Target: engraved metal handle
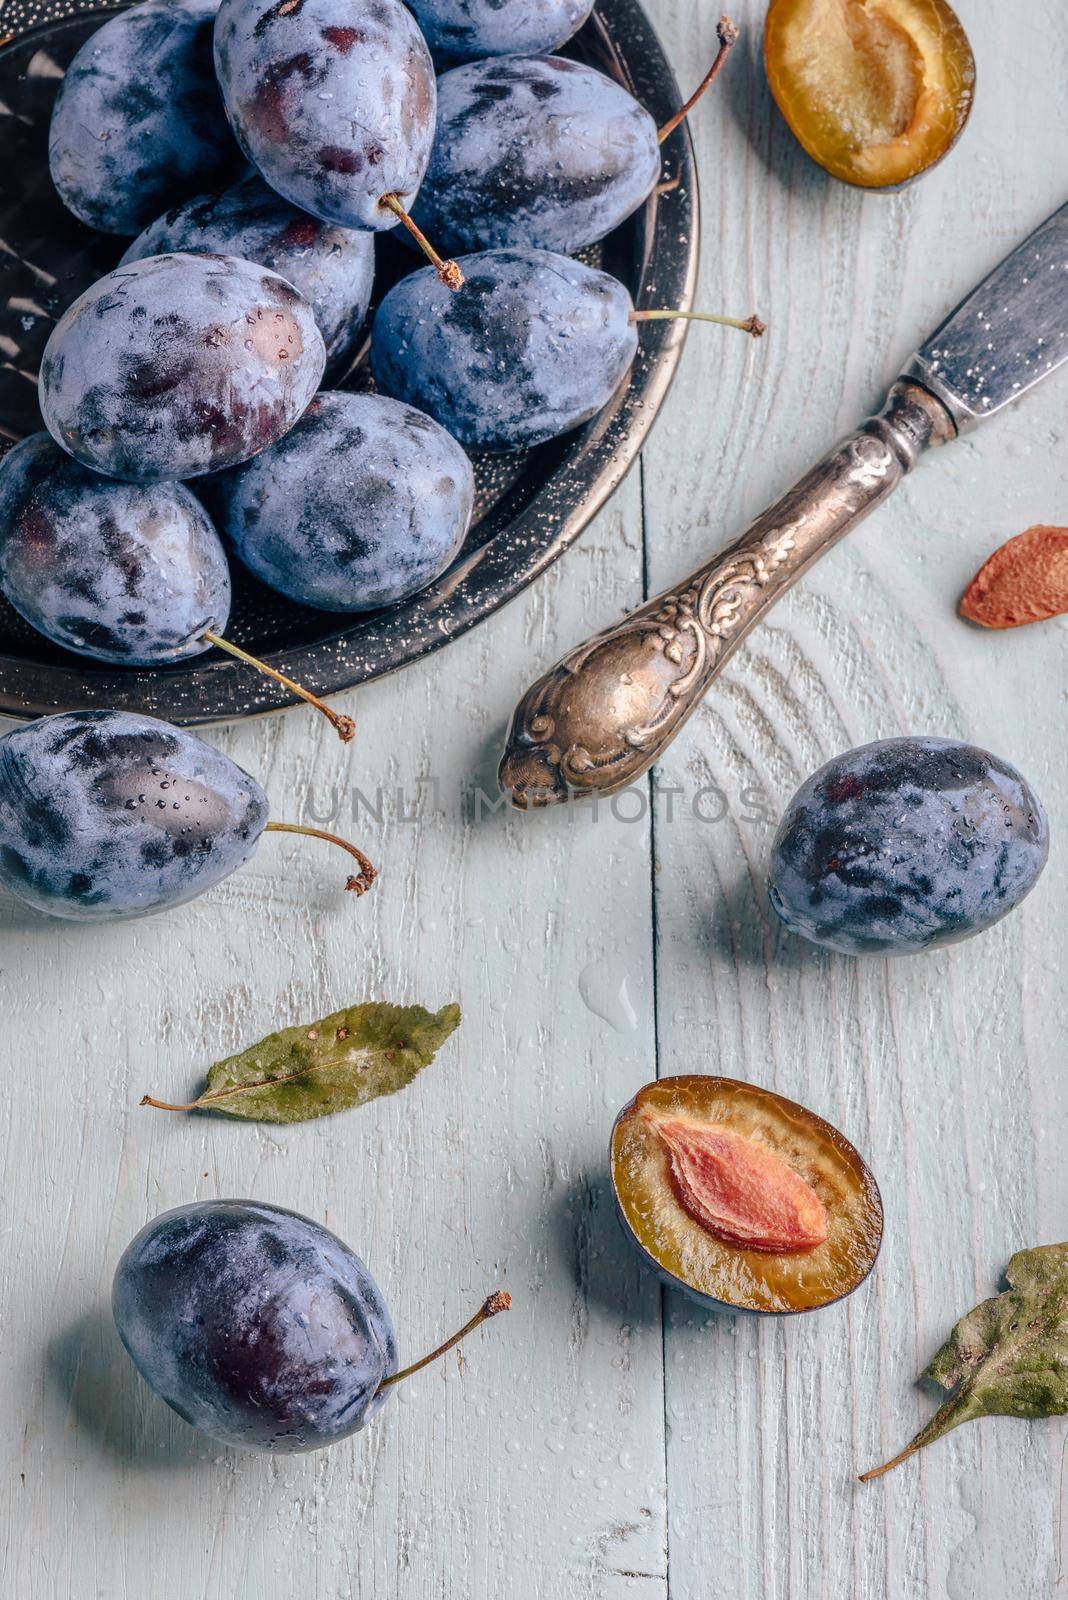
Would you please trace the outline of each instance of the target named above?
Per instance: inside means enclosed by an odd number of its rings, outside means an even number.
[[[568,654],[524,695],[514,713],[499,771],[500,788],[522,809],[551,805],[591,792],[608,796],[634,782],[654,763],[681,729],[736,646],[805,570],[893,492],[926,449],[954,439],[957,430],[945,405],[917,383],[903,378],[894,387],[881,414],[868,420],[752,524],[742,537],[695,573]]]

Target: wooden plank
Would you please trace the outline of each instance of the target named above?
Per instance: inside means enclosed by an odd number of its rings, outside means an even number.
[[[846,1305],[788,1322],[702,1315],[667,1297],[671,1600],[811,1600],[834,1596],[1046,1596],[1062,1571],[1063,1425],[973,1424],[881,1485],[857,1486],[854,1474],[897,1450],[933,1408],[912,1382],[962,1311],[991,1290],[1014,1249],[1063,1236],[1068,1185],[1059,1152],[1068,1120],[1058,1088],[1063,877],[1059,855],[1022,913],[980,939],[946,953],[895,962],[835,959],[778,929],[761,888],[771,831],[742,799],[756,787],[776,816],[800,779],[834,751],[905,730],[968,736],[1019,763],[1046,799],[1056,842],[1065,828],[1064,624],[999,638],[966,629],[953,615],[960,589],[992,547],[1034,521],[1064,520],[1063,381],[1053,381],[1023,406],[925,466],[886,509],[816,570],[738,656],[657,775],[689,796],[706,783],[726,792],[729,815],[715,827],[696,820],[685,799],[656,825],[658,1043],[661,1071],[714,1070],[771,1085],[831,1117],[870,1155],[887,1203],[887,1235],[876,1277]],[[877,400],[911,348],[985,268],[1062,201],[1068,130],[1057,115],[1067,41],[1052,19],[1005,42],[1004,13],[992,0],[974,0],[965,17],[979,58],[980,97],[965,142],[942,167],[904,194],[864,196],[832,182],[806,161],[772,108],[756,58],[764,6],[753,0],[734,9],[746,29],[744,52],[693,124],[700,156],[706,243],[700,302],[712,309],[759,310],[771,327],[763,348],[693,330],[685,358],[685,379],[644,456],[645,512],[653,593],[732,535]],[[691,81],[712,47],[715,15],[695,0],[655,8],[682,80]]]
[[[533,1573],[544,1600],[663,1594],[666,1532],[661,1345],[657,1292],[633,1265],[611,1215],[604,1174],[611,1117],[648,1074],[653,1051],[648,829],[551,816],[534,825],[477,807],[473,786],[490,794],[504,721],[528,674],[592,621],[607,621],[640,598],[640,511],[637,474],[581,543],[526,599],[437,657],[352,697],[361,728],[351,755],[313,717],[299,712],[212,736],[263,782],[280,817],[323,818],[336,808],[382,869],[380,884],[358,905],[339,891],[343,865],[327,847],[268,839],[245,872],[186,909],[139,924],[91,930],[35,918],[7,897],[0,902],[7,1221],[0,1247],[0,1414],[7,1482],[0,1517],[4,1591],[25,1600],[272,1596],[530,1596]],[[119,1345],[108,1312],[109,1281],[120,1250],[145,1220],[175,1203],[216,1195],[255,1195],[321,1218],[365,1256],[393,1307],[403,1353],[428,1349],[500,1283],[514,1294],[513,1312],[402,1392],[371,1430],[326,1452],[272,1460],[234,1454],[195,1434],[141,1386]],[[142,1091],[184,1097],[212,1058],[277,1026],[364,996],[465,1004],[465,1024],[437,1061],[405,1094],[348,1115],[282,1131],[138,1110]],[[381,827],[349,816],[349,786],[386,789]],[[581,976],[594,1003],[611,1014],[624,976],[630,1008],[617,1030],[582,1002]],[[420,777],[439,780],[416,822],[400,820],[396,785],[410,812]]]

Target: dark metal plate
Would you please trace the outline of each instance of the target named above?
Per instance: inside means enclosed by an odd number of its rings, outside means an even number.
[[[631,467],[669,387],[684,342],[686,323],[654,323],[643,326],[638,356],[625,386],[592,423],[532,452],[476,459],[476,520],[460,556],[440,580],[407,602],[356,618],[302,609],[274,594],[237,568],[229,637],[321,693],[336,692],[392,671],[442,647],[518,594],[572,544]],[[39,357],[56,317],[75,296],[118,261],[126,242],[94,234],[67,213],[52,188],[47,165],[47,132],[52,103],[69,60],[107,13],[80,7],[75,0],[0,0],[0,35],[14,35],[0,50],[0,440],[14,441],[39,428],[35,384]],[[244,665],[214,653],[170,669],[134,670],[97,666],[49,644],[0,600],[0,713],[23,717],[92,705],[145,711],[188,725],[259,714],[291,703],[286,693]],[[649,202],[596,251],[586,255],[624,280],[638,306],[691,306],[698,254],[698,203],[692,146],[684,127],[666,143],[664,179],[675,186]],[[678,107],[680,94],[655,32],[636,0],[603,0],[569,52],[624,82],[661,124]],[[412,265],[412,258],[386,236],[379,236],[378,296]],[[362,359],[342,386],[370,387]]]

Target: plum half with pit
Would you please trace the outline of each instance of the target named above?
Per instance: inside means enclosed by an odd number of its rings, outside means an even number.
[[[882,1239],[882,1204],[874,1178],[852,1144],[834,1127],[804,1107],[757,1085],[715,1076],[688,1075],[661,1079],[644,1087],[617,1117],[611,1140],[611,1177],[618,1213],[627,1238],[664,1281],[707,1306],[779,1314],[810,1310],[831,1304],[856,1290],[873,1268]]]
[[[407,405],[380,395],[323,391],[312,401],[298,425],[278,443],[249,462],[211,480],[206,491],[219,528],[240,560],[267,585],[301,604],[327,610],[358,612],[402,601],[439,576],[459,550],[471,521],[474,492],[473,469],[462,447],[435,420]]]
[[[467,448],[500,452],[541,443],[588,420],[610,399],[632,364],[638,345],[632,303],[625,287],[612,276],[553,252],[509,248],[483,252],[460,259],[465,285],[453,294],[428,267],[400,280],[377,310],[372,332],[371,365],[378,389],[429,414]]]
[[[450,64],[487,57],[550,53],[560,47],[578,31],[593,10],[593,0],[515,0],[510,4],[503,0],[410,0],[410,6],[437,63]]]
[[[653,118],[623,87],[591,67],[555,56],[492,58],[452,69],[439,78],[437,128],[428,169],[411,214],[442,251],[452,254],[512,246],[573,253],[604,238],[647,200],[661,172],[659,134]]]
[[[189,490],[178,483],[132,484],[99,476],[63,453],[46,432],[18,443],[0,462],[0,591],[30,624],[53,642],[95,659],[130,666],[168,663],[195,656],[210,648],[205,631],[224,632],[232,599],[227,553],[207,513]]]
[[[965,30],[946,0],[771,0],[766,21],[764,47],[768,81],[780,111],[808,155],[833,176],[860,187],[898,187],[928,170],[954,146],[968,120],[974,96],[975,62]]]
[[[767,889],[772,905],[789,929],[816,943],[847,954],[903,955],[958,942],[986,930],[1017,907],[1037,882],[1048,858],[1049,836],[1045,810],[1032,788],[1013,766],[986,751],[958,740],[935,737],[906,737],[875,742],[838,755],[802,784],[786,809],[773,843]]]
[[[238,463],[279,438],[296,422],[319,385],[325,367],[325,348],[308,303],[287,280],[257,264],[230,256],[176,253],[150,257],[116,269],[85,291],[61,317],[47,343],[41,364],[40,401],[45,425],[60,446],[87,467],[106,475],[135,482],[183,480]]]
[[[226,108],[238,142],[270,186],[302,210],[341,226],[377,230],[396,226],[397,216],[381,202],[385,195],[410,202],[422,181],[433,140],[436,102],[435,76],[430,53],[412,15],[398,0],[291,0],[221,0],[215,27],[216,66]]]
[[[217,0],[148,0],[111,17],[91,35],[70,64],[54,104],[49,137],[49,163],[54,184],[67,207],[85,224],[108,233],[135,235],[165,207],[237,176],[245,164],[228,126],[213,66],[212,40]]]
[[[290,282],[307,300],[325,344],[328,370],[343,371],[351,359],[370,302],[374,275],[374,242],[370,233],[321,221],[287,203],[254,174],[224,191],[200,195],[162,214],[131,243],[119,265],[149,257],[177,252],[213,253],[234,256],[261,264]]]
[[[509,1307],[509,1296],[498,1290],[459,1333],[430,1356],[398,1373],[395,1331],[382,1294],[362,1260],[328,1229],[290,1210],[251,1200],[218,1200],[186,1205],[158,1216],[134,1238],[117,1265],[112,1300],[116,1326],[127,1352],[149,1386],[190,1424],[227,1446],[284,1455],[325,1447],[358,1431],[379,1412],[391,1386],[438,1357],[486,1319]]]

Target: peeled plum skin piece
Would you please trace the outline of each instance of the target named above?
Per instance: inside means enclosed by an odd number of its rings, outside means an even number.
[[[466,282],[458,292],[449,291],[428,267],[398,282],[379,306],[372,330],[371,364],[378,389],[429,413],[468,449],[503,451],[539,444],[588,420],[611,398],[633,362],[638,344],[629,294],[617,279],[556,253],[503,248],[460,259]]]
[[[571,254],[606,237],[646,200],[661,176],[661,156],[656,123],[627,90],[592,67],[553,56],[491,58],[455,68],[439,77],[437,130],[427,172],[411,214],[440,252],[450,255],[504,246],[529,247]]]
[[[243,461],[283,435],[298,419],[318,386],[325,366],[325,348],[308,303],[285,279],[253,263],[222,255],[171,254],[151,257],[117,269],[94,284],[62,315],[47,343],[41,364],[40,401],[45,424],[58,444],[86,466],[110,476],[140,482],[190,478]]]
[[[68,69],[54,105],[49,140],[49,160],[53,181],[64,203],[82,222],[107,233],[135,235],[160,211],[211,185],[227,182],[243,169],[242,157],[229,130],[213,67],[212,37],[217,0],[149,0],[108,19],[81,47]]]
[[[236,139],[270,186],[303,211],[343,226],[379,230],[397,226],[397,218],[379,203],[383,194],[395,194],[407,205],[415,195],[427,166],[435,127],[436,87],[432,59],[414,19],[399,0],[367,0],[355,9],[349,0],[221,0],[215,27],[216,68],[226,108]]]
[[[328,1230],[292,1211],[249,1200],[219,1200],[186,1205],[156,1217],[133,1240],[118,1263],[113,1286],[113,1313],[124,1347],[148,1385],[190,1424],[226,1445],[275,1455],[321,1448],[364,1427],[387,1398],[378,1392],[383,1379],[396,1370],[396,1343],[391,1318],[380,1291],[362,1261]]]
[[[303,213],[273,191],[254,173],[225,191],[200,195],[158,217],[130,244],[119,266],[150,256],[187,251],[225,254],[256,262],[285,278],[303,295],[311,308],[325,343],[328,367],[342,371],[352,355],[370,302],[374,275],[374,240],[366,231],[342,228]]]
[[[492,56],[547,54],[559,48],[579,30],[593,10],[593,0],[522,0],[522,4],[502,4],[500,0],[412,0],[410,5],[437,63],[450,64]]]
[[[219,525],[237,556],[266,584],[302,604],[337,611],[362,611],[403,600],[436,578],[456,555],[470,524],[474,491],[473,470],[464,450],[431,417],[384,396],[323,391],[311,403],[300,422],[285,438],[250,462],[210,481],[207,493]]]
[[[46,432],[18,443],[0,462],[0,591],[32,626],[59,645],[95,659],[127,665],[149,665],[185,659],[210,649],[204,631],[225,632],[231,598],[229,567],[219,536],[199,501],[181,484],[135,485],[98,476],[63,453]]]
[[[185,903],[223,879],[251,858],[268,818],[267,800],[258,784],[223,754],[186,731],[153,718],[121,711],[78,711],[43,718],[0,736],[0,881],[28,906],[58,917],[82,921],[110,921],[140,916]]]
[[[768,883],[771,904],[792,932],[846,954],[902,955],[957,942],[989,928],[1015,908],[1032,889],[1044,867],[1050,846],[1044,807],[1021,775],[1009,764],[979,748],[946,738],[912,737],[875,742],[837,756],[802,784],[785,811],[773,844]]]

